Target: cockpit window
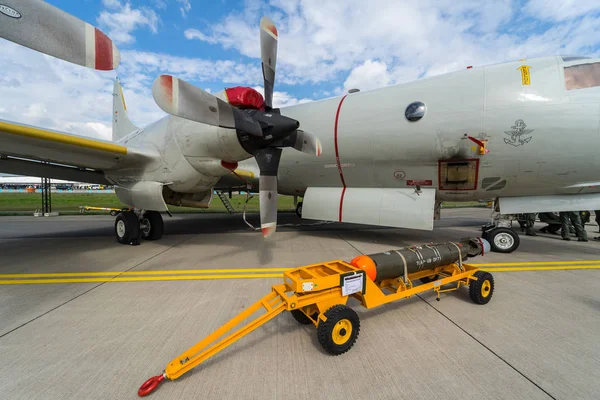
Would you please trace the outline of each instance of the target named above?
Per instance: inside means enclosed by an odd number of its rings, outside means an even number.
[[[598,63],[580,64],[567,67],[564,68],[565,81],[566,89],[569,90],[587,88],[600,86],[600,62]]]
[[[589,59],[591,57],[575,56],[562,56],[563,62],[568,62],[572,61]]]

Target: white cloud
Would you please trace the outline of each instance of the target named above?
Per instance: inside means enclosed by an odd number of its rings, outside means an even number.
[[[139,28],[146,27],[156,34],[159,20],[158,16],[153,10],[146,7],[132,8],[128,1],[124,6],[117,0],[102,0],[106,7],[115,11],[113,12],[105,10],[101,12],[97,20],[100,29],[104,31],[115,43],[131,43],[135,42],[135,37],[130,33]]]
[[[167,0],[153,0],[153,2],[156,8],[159,9],[166,9],[167,7]]]
[[[298,104],[309,102],[314,100],[307,98],[303,98],[299,99],[288,93],[279,91],[274,91],[273,96],[273,108],[282,108]],[[254,86],[253,89],[257,90],[264,98],[264,87],[260,86]]]
[[[207,36],[203,33],[200,31],[196,29],[188,29],[184,31],[184,36],[188,39],[190,40],[195,39],[206,42],[211,43],[217,43],[217,41],[212,37]]]
[[[118,9],[122,8],[121,2],[118,0],[102,0],[103,5],[108,8],[113,9]]]
[[[362,90],[368,90],[386,86],[390,83],[391,79],[388,72],[388,68],[386,64],[378,61],[366,60],[363,64],[353,69],[344,83],[345,90],[356,88]]]
[[[575,0],[545,1],[547,0],[530,0],[525,7],[525,11],[530,15],[540,19],[545,19],[559,21],[575,18],[600,10],[600,3],[596,0],[587,1]]]
[[[347,81],[349,85],[370,69],[377,68],[375,86],[387,83],[391,84],[417,78],[459,70],[469,65],[482,65],[542,55],[552,55],[566,51],[573,53],[598,53],[600,18],[596,15],[587,15],[581,20],[564,21],[548,29],[542,20],[525,21],[523,12],[513,0],[485,2],[478,0],[425,0],[417,1],[377,0],[348,0],[341,2],[325,2],[321,0],[271,0],[269,7],[249,0],[243,10],[232,12],[202,31],[195,29],[186,30],[186,37],[220,45],[226,49],[235,49],[244,55],[256,59],[260,56],[258,22],[262,15],[270,15],[278,27],[279,36],[277,83],[297,84]],[[578,5],[570,15],[581,15],[600,6]],[[556,2],[544,11],[551,16],[560,8]],[[534,0],[527,7],[544,17],[536,8],[542,1]],[[539,26],[547,30],[534,34],[530,33]],[[377,60],[377,64],[366,65],[367,60]],[[583,31],[584,24],[589,31]]]
[[[143,74],[152,81],[147,82],[147,86],[151,86],[153,80],[157,76],[161,74],[172,74],[184,80],[211,81],[219,81],[225,84],[240,84],[249,85],[259,83],[263,81],[261,68],[259,63],[244,64],[228,60],[208,60],[197,58],[179,57],[161,53],[134,51],[123,51],[121,64],[124,71],[130,75],[137,73]]]
[[[183,17],[185,17],[187,12],[188,12],[192,9],[191,8],[190,0],[177,0],[177,2],[181,4],[180,10]]]

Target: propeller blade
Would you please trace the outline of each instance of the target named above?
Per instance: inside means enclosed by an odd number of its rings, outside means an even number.
[[[261,18],[260,25],[260,34],[261,56],[264,84],[265,103],[268,108],[272,108],[273,102],[273,94],[275,79],[277,53],[278,35],[275,25],[271,19],[265,16]]]
[[[161,75],[155,79],[152,88],[153,97],[158,106],[164,111],[172,115],[210,125],[239,130],[254,136],[262,137],[263,133],[260,125],[248,114],[234,107],[217,97],[191,84],[170,75]]]
[[[0,4],[0,37],[45,54],[79,65],[99,70],[113,70],[120,64],[120,54],[114,43],[102,32],[93,26],[43,1],[37,0],[3,0]]]
[[[254,155],[260,169],[259,186],[260,217],[261,223],[261,228],[264,238],[268,237],[275,233],[277,224],[277,173],[282,151],[281,149],[273,147],[267,147],[260,150]]]
[[[322,148],[320,140],[313,134],[309,132],[298,130],[295,143],[293,146],[293,148],[306,154],[320,156],[322,153]]]

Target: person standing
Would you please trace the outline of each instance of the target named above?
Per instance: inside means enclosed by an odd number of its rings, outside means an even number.
[[[533,227],[535,223],[536,217],[536,213],[526,213],[525,216],[526,221],[525,228],[527,237],[528,236],[537,236],[537,234],[533,231]]]
[[[599,228],[599,233],[600,231],[600,210],[596,210],[594,211],[595,215],[595,222],[598,224]],[[595,240],[600,241],[600,236],[592,238]]]
[[[568,211],[566,212],[561,212],[559,213],[562,226],[561,231],[561,235],[564,240],[571,240],[569,236],[569,223],[571,223],[575,229],[575,233],[578,238],[578,241],[583,242],[588,242],[587,234],[583,227],[581,223],[581,219],[579,213],[574,211]]]

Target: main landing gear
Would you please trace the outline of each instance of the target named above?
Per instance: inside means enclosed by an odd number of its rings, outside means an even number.
[[[141,238],[147,240],[157,240],[162,237],[164,230],[164,223],[161,214],[155,211],[139,211],[124,211],[118,214],[115,221],[115,233],[117,241],[122,244],[140,245],[139,240]]]

